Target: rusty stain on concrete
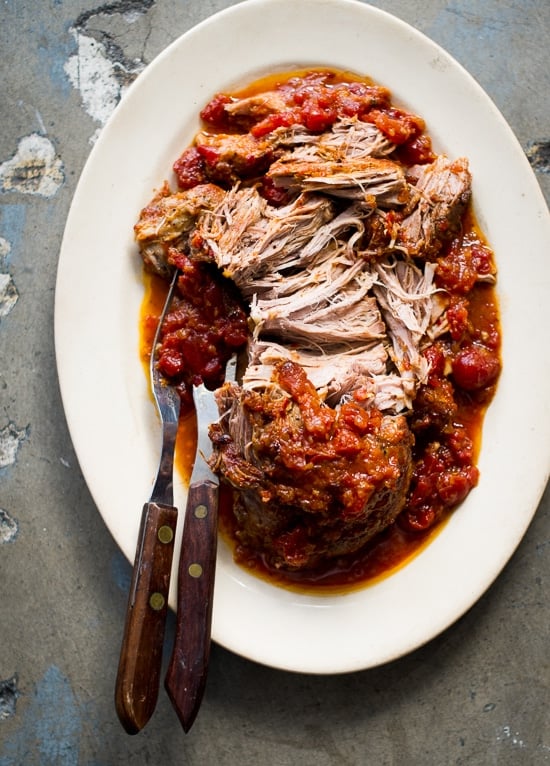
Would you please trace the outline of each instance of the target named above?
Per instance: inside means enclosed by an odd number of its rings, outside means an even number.
[[[56,193],[64,181],[63,165],[61,160],[56,154],[53,143],[48,138],[37,133],[33,133],[20,139],[16,153],[9,159],[0,164],[0,192],[14,192],[51,197]]]

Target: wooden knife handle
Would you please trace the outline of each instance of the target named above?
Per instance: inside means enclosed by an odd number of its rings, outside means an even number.
[[[218,509],[218,485],[209,479],[189,486],[187,506],[178,573],[177,615],[175,641],[165,680],[165,687],[185,731],[189,731],[200,706],[206,682],[210,649],[213,596],[217,543]]]
[[[177,518],[177,509],[171,506],[149,502],[144,505],[128,602],[115,691],[115,706],[120,720],[127,733],[134,734],[143,728],[150,718],[155,708],[158,696],[171,571]]]

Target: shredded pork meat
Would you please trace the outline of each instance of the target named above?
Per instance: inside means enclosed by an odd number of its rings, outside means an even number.
[[[443,243],[456,234],[461,224],[462,215],[471,196],[471,177],[466,158],[451,161],[442,155],[429,165],[413,167],[409,172],[409,178],[415,180],[415,188],[420,196],[414,209],[401,224],[396,244],[410,256],[428,258],[434,257],[439,251]]]
[[[292,151],[284,157],[288,160],[323,161],[327,160],[340,161],[344,159],[363,159],[367,157],[380,158],[392,153],[396,146],[373,124],[359,120],[355,118],[342,118],[335,123],[330,132],[326,132],[319,135],[310,132],[303,126],[297,125],[287,128],[280,128],[272,134],[271,142],[273,146],[292,147]]]
[[[403,508],[413,472],[411,453],[413,438],[407,421],[418,395],[420,403],[412,422],[420,424],[439,408],[448,425],[451,409],[446,388],[429,382],[434,357],[424,352],[434,340],[456,329],[457,303],[451,304],[436,280],[436,261],[444,245],[458,232],[470,195],[471,179],[467,161],[440,156],[409,167],[397,158],[404,130],[416,130],[421,121],[404,116],[396,143],[380,128],[395,115],[374,112],[372,121],[343,114],[327,129],[314,130],[299,122],[248,133],[249,127],[280,113],[286,119],[297,102],[290,91],[276,89],[249,97],[214,100],[213,108],[226,130],[203,130],[197,135],[192,158],[207,181],[173,193],[167,183],[142,211],[134,230],[146,268],[166,278],[173,270],[174,252],[215,265],[224,277],[233,281],[248,305],[250,334],[245,369],[240,384],[227,384],[217,393],[221,420],[212,426],[213,467],[237,491],[236,512],[241,543],[264,552],[275,567],[299,569],[357,549],[392,522]],[[474,281],[495,281],[489,258],[479,249],[464,254]],[[371,86],[342,91],[347,98],[358,92],[366,105],[388,105],[388,91]],[[453,281],[456,261],[439,264],[440,283]]]
[[[410,188],[406,181],[404,170],[396,163],[389,160],[370,157],[347,157],[341,160],[326,160],[320,161],[316,158],[298,159],[292,154],[282,157],[271,165],[267,175],[277,186],[281,186],[291,192],[322,192],[338,197],[373,201],[373,206],[389,207],[404,206],[410,201],[411,195]]]

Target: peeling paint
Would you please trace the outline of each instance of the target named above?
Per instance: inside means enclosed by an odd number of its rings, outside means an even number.
[[[550,139],[534,141],[527,146],[526,153],[530,163],[535,170],[544,173],[550,173]]]
[[[10,422],[7,426],[0,430],[0,468],[4,468],[15,463],[18,451],[21,444],[28,437],[28,428],[18,429],[14,423]]]
[[[16,674],[12,678],[5,680],[0,680],[0,722],[14,716],[16,712],[16,703],[19,696],[17,685],[18,678]]]
[[[4,273],[0,273],[0,319],[6,316],[14,307],[18,299],[18,292],[10,275]]]
[[[16,192],[51,197],[55,194],[64,181],[63,165],[60,158],[56,155],[54,146],[48,138],[37,133],[33,133],[20,139],[17,150],[14,156],[0,165],[0,192]]]
[[[73,86],[80,92],[85,110],[96,122],[103,126],[119,101],[122,94],[122,89],[114,73],[115,64],[108,60],[104,46],[92,38],[73,30],[78,47],[78,53],[70,58],[65,65],[65,70]]]
[[[20,766],[25,763],[29,763],[29,753],[37,757],[31,760],[44,766],[76,766],[79,762],[79,741],[82,728],[82,722],[79,706],[68,680],[56,666],[50,666],[36,687],[22,716],[18,713],[19,726],[0,744],[0,766]]]
[[[11,311],[18,299],[19,295],[14,283],[10,275],[6,273],[0,273],[0,319],[6,316]],[[4,269],[8,264],[11,251],[11,244],[5,239],[0,236],[0,269]]]
[[[4,238],[0,237],[0,266],[4,268],[6,264],[7,265],[11,251],[11,244]]]
[[[12,542],[15,540],[18,534],[19,528],[17,521],[13,518],[4,510],[0,508],[0,544]]]
[[[129,85],[146,66],[141,50],[132,50],[138,40],[146,41],[149,31],[147,27],[141,36],[134,28],[131,35],[125,35],[129,27],[136,24],[154,4],[154,0],[122,0],[110,3],[80,15],[70,30],[77,44],[77,52],[66,61],[64,68],[71,83],[80,93],[85,110],[100,126],[90,140],[95,140]]]

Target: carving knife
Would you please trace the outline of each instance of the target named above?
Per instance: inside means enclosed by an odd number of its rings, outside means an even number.
[[[195,461],[189,485],[178,573],[178,585],[176,631],[174,645],[165,680],[165,687],[185,732],[189,731],[197,715],[202,699],[206,682],[211,640],[211,627],[217,543],[219,481],[208,465],[207,460],[213,450],[208,434],[208,426],[220,418],[214,394],[202,384],[193,388],[193,396],[197,414],[198,441]],[[226,380],[235,380],[237,359],[235,354],[228,363],[226,370]]]

